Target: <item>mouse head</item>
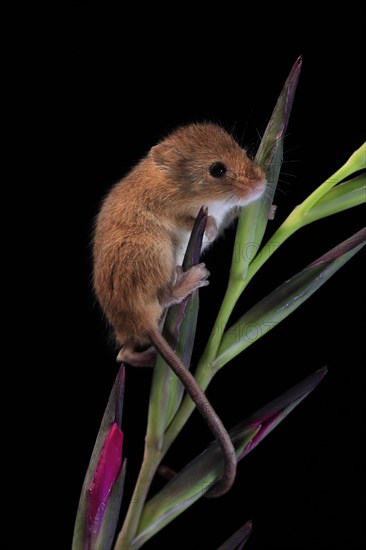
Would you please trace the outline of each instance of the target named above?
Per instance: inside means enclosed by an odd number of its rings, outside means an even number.
[[[262,169],[251,160],[230,134],[218,125],[210,123],[200,123],[181,127],[150,150],[150,155],[161,171],[172,184],[177,186],[181,194],[192,198],[197,197],[201,201],[230,201],[242,206],[258,198],[265,189],[266,176]]]

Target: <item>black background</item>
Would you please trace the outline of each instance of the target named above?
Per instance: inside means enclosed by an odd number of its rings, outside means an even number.
[[[303,56],[303,67],[286,140],[283,168],[275,201],[278,207],[276,220],[269,225],[268,236],[283,221],[291,209],[337,169],[364,140],[364,91],[361,84],[363,57],[360,29],[353,27],[345,38],[341,19],[338,26],[303,16],[265,26],[260,11],[209,15],[206,20],[179,11],[166,22],[153,13],[147,29],[142,27],[140,15],[108,13],[80,5],[69,13],[54,14],[37,38],[37,53],[27,59],[31,86],[40,78],[33,121],[41,119],[42,147],[47,157],[42,213],[41,254],[47,266],[41,277],[48,310],[42,330],[47,334],[47,345],[35,344],[41,378],[55,390],[45,408],[55,424],[47,444],[50,456],[45,465],[60,464],[56,492],[51,468],[46,475],[48,501],[61,510],[52,520],[60,549],[70,547],[80,489],[104,409],[117,370],[112,349],[91,288],[91,240],[93,221],[104,195],[153,144],[178,124],[210,119],[233,131],[243,145],[255,151],[286,77],[299,54]],[[303,306],[216,376],[207,393],[224,423],[230,427],[320,367],[328,364],[329,372],[322,384],[240,465],[236,484],[229,494],[217,500],[201,500],[148,543],[145,548],[179,547],[216,548],[251,517],[255,527],[247,550],[361,548],[365,542],[361,486],[365,479],[363,440],[365,386],[364,367],[364,271],[361,253],[350,261]],[[287,242],[260,272],[239,304],[242,312],[290,276],[362,227],[361,207],[305,228]],[[128,467],[125,503],[130,495],[142,454],[151,371],[128,367],[123,426]],[[212,274],[210,286],[201,292],[200,321],[195,358],[199,355],[225,289],[234,231],[230,231],[204,258]],[[179,470],[210,441],[210,433],[196,413],[168,456],[169,466]],[[146,24],[151,16],[141,7]]]

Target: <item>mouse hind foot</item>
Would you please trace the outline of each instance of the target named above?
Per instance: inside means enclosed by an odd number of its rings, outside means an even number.
[[[140,351],[136,350],[133,346],[129,345],[124,345],[119,352],[116,358],[117,362],[121,362],[126,363],[132,366],[139,367],[150,367],[154,366],[155,361],[156,357],[156,349],[151,346],[144,350]]]

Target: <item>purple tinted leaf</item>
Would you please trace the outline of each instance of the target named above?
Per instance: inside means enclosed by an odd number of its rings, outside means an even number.
[[[221,450],[217,442],[212,442],[207,449],[187,465],[168,482],[162,490],[151,498],[145,505],[141,518],[138,533],[133,545],[137,549],[145,542],[206,493],[220,474],[220,462]],[[234,445],[239,461],[252,450],[318,385],[328,370],[324,368],[319,370],[265,406],[228,432]]]
[[[201,254],[202,242],[207,221],[207,216],[208,214],[206,206],[202,206],[197,216],[187,247],[186,253],[183,262],[183,267],[184,271],[188,270],[189,268],[198,263],[199,263]]]
[[[253,526],[251,520],[249,520],[224,543],[216,550],[242,550],[249,538],[252,531]]]
[[[246,274],[251,258],[246,255],[242,256],[241,251],[248,250],[248,245],[253,245],[258,250],[262,241],[270,216],[274,194],[276,189],[283,158],[283,143],[300,74],[302,61],[300,56],[296,61],[283,87],[265,131],[255,158],[257,163],[266,171],[267,183],[265,192],[259,200],[255,201],[244,208],[240,216],[236,236],[231,271],[233,277],[243,278]],[[241,262],[237,262],[237,254],[239,250],[242,258]]]
[[[215,362],[215,369],[220,369],[232,359],[272,329],[280,322],[287,317],[311,296],[335,273],[363,247],[366,241],[366,229],[363,229],[322,256],[290,279],[286,281],[276,289],[265,297],[244,314],[241,318],[225,331]]]
[[[330,263],[335,261],[343,255],[365,243],[366,239],[366,226],[353,235],[348,239],[344,241],[316,260],[307,267],[309,268]]]
[[[233,437],[238,430],[239,434],[241,430],[260,426],[260,429],[248,444],[238,458],[238,461],[245,457],[251,451],[306,397],[314,390],[327,373],[327,367],[320,369],[262,408],[236,427],[233,431]]]
[[[193,348],[198,312],[198,291],[195,291],[182,302],[170,308],[167,317],[164,327],[164,334],[184,364],[189,365]],[[183,270],[186,271],[191,267],[199,263],[203,237],[207,220],[207,209],[202,207],[196,219],[187,248],[183,263]]]
[[[300,55],[295,62],[284,85],[262,139],[256,157],[257,161],[263,166],[266,166],[271,160],[276,143],[284,137],[287,128],[294,99],[299,78],[302,65],[302,59]]]
[[[183,394],[183,386],[162,358],[158,355],[154,371],[152,388],[150,397],[149,416],[149,427],[148,431],[149,437],[154,440],[154,444],[159,448],[166,428],[180,404]],[[181,303],[170,308],[164,326],[163,333],[165,337],[185,365],[189,365],[193,348],[198,312],[198,292],[196,291]],[[188,245],[183,265],[185,270],[198,263],[207,217],[206,209],[202,207],[196,219]]]
[[[174,306],[168,314],[167,323],[170,322],[170,314],[175,323],[176,329],[175,333],[176,344],[175,351],[189,369],[195,338],[199,306],[199,294],[197,289],[181,303]],[[186,271],[191,267],[199,263],[204,233],[207,221],[207,209],[202,207],[197,217],[187,248],[183,263],[183,270]],[[170,400],[167,417],[167,427],[178,408],[181,402],[184,390],[182,383],[175,376],[170,378],[171,382],[170,393]],[[169,329],[169,323],[166,327]]]
[[[268,183],[267,188],[262,200],[260,201],[261,211],[258,215],[259,219],[257,223],[261,226],[265,226],[269,216],[269,210],[271,206],[278,179],[282,164],[284,136],[287,128],[294,99],[300,74],[303,59],[299,57],[294,64],[284,85],[262,139],[256,155],[256,161],[266,170]],[[259,246],[259,235],[257,230],[255,243]],[[263,237],[264,227],[260,227],[261,235],[261,239]],[[265,219],[262,218],[265,214]]]

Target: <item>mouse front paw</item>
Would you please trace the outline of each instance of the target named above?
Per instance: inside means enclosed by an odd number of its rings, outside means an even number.
[[[200,263],[191,267],[191,268],[184,272],[180,266],[177,266],[176,270],[177,274],[176,282],[170,291],[164,302],[164,307],[168,307],[176,303],[180,303],[188,296],[197,289],[208,285],[209,283],[208,278],[210,274],[204,263]]]
[[[209,281],[207,280],[210,275],[210,273],[207,269],[204,263],[200,263],[195,265],[190,268],[185,272],[181,271],[177,279],[177,284],[186,286],[189,290],[187,295],[188,295],[195,290],[201,287],[209,285]]]

